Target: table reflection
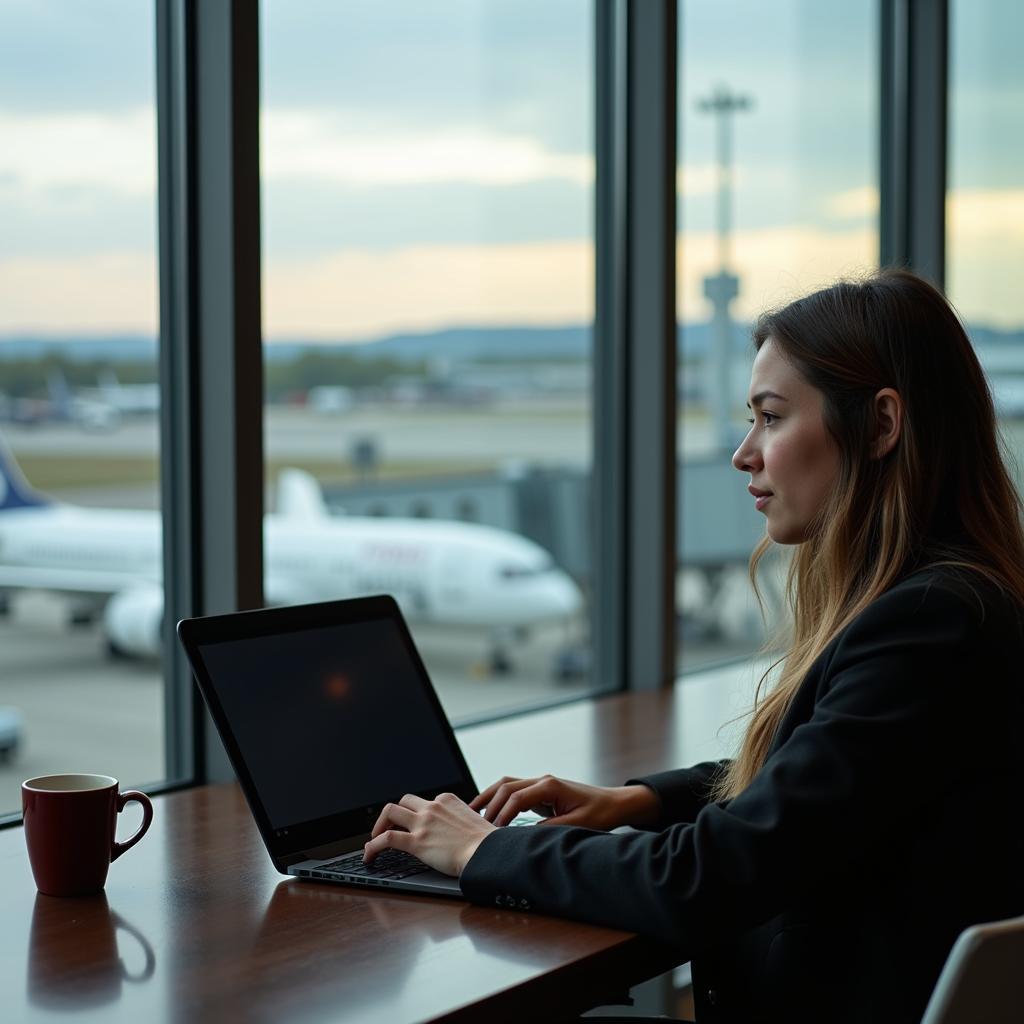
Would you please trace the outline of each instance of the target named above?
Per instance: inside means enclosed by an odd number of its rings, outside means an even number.
[[[135,984],[148,981],[155,972],[155,955],[150,944],[142,933],[109,907],[106,895],[102,894],[84,898],[59,898],[36,894],[31,921],[27,973],[27,991],[30,1002],[45,1009],[74,1011],[102,1006],[120,1000],[124,982]],[[125,932],[143,952],[144,964],[140,970],[131,972],[120,954],[117,931]]]
[[[252,960],[259,961],[273,949],[280,977],[286,977],[289,991],[305,993],[306,1000],[313,991],[322,1006],[343,1005],[352,1013],[356,1007],[382,1003],[381,979],[386,973],[389,998],[400,999],[407,982],[423,958],[430,959],[437,946],[464,935],[459,915],[462,902],[412,894],[368,893],[339,886],[287,880],[276,885],[253,943]],[[288,953],[282,953],[282,936],[289,936]]]

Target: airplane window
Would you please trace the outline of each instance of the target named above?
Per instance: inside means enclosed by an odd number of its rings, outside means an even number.
[[[550,572],[555,568],[554,562],[549,558],[545,558],[531,565],[507,563],[498,569],[499,577],[507,579],[535,577]]]
[[[506,565],[499,568],[499,575],[505,579],[510,579],[523,578],[538,575],[538,569],[525,566]]]

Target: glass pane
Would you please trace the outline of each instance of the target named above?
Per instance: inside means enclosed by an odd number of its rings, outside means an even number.
[[[679,428],[681,546],[677,590],[679,669],[684,672],[760,649],[766,634],[747,576],[747,559],[765,529],[740,475],[730,465],[730,456],[747,429],[745,404],[752,353],[749,330],[758,313],[844,276],[868,271],[877,265],[877,2],[722,0],[712,3],[684,0],[680,7],[678,320],[680,333]],[[779,606],[782,551],[766,564],[765,591],[769,619]]]
[[[433,0],[379,4],[265,0],[262,6],[264,278],[267,479],[274,491],[268,525],[266,590],[271,604],[390,592],[398,599],[447,711],[456,720],[578,693],[589,688],[585,596],[590,586],[587,498],[590,458],[590,360],[593,278],[592,8],[588,0]]]
[[[163,701],[159,638],[162,603],[158,498],[155,50],[153,4],[127,0],[51,0],[35,3],[0,0],[0,362],[0,433],[3,443],[0,489],[0,814],[21,810],[20,780],[40,774],[88,771],[113,775],[126,786],[157,782],[165,776]]]
[[[1019,56],[1019,44],[1024,35],[1024,7],[1012,0],[983,0],[971,3],[954,0],[951,6],[949,184],[947,200],[947,292],[965,322],[980,359],[989,376],[1002,431],[1012,454],[1011,466],[1020,489],[1024,483],[1021,466],[1024,461],[1024,295],[1020,283],[1024,278],[1024,193],[1019,172],[1024,160],[1024,71]]]

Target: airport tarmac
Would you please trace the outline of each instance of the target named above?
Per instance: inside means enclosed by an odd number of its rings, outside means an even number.
[[[533,403],[512,401],[482,407],[375,405],[361,405],[344,414],[320,415],[302,407],[268,406],[265,411],[265,445],[267,457],[277,460],[297,459],[338,460],[339,465],[348,465],[355,443],[368,438],[376,444],[379,459],[391,461],[463,464],[528,462],[533,465],[589,466],[592,455],[592,426],[590,405],[582,401]],[[89,456],[156,456],[159,432],[156,418],[127,419],[110,431],[87,431],[68,423],[46,423],[33,426],[4,425],[4,435],[14,454]],[[704,418],[687,415],[679,418],[679,450],[689,455],[706,455],[711,449],[712,427]]]
[[[159,663],[107,658],[98,626],[70,628],[66,623],[66,604],[60,598],[38,592],[16,595],[10,616],[0,619],[0,708],[15,708],[22,720],[22,743],[9,763],[0,762],[0,815],[20,808],[20,781],[36,775],[64,772],[93,772],[115,776],[125,787],[164,779],[164,686]],[[590,685],[584,679],[556,680],[553,669],[556,654],[571,638],[563,626],[538,628],[512,651],[513,668],[498,677],[488,670],[488,637],[483,631],[432,626],[415,628],[414,636],[446,711],[453,722],[585,693]]]
[[[584,401],[565,402],[500,404],[484,407],[365,405],[344,414],[324,417],[302,407],[268,406],[265,413],[265,455],[278,462],[313,460],[324,465],[336,461],[340,471],[350,469],[355,446],[364,439],[374,442],[379,463],[395,462],[411,467],[418,461],[438,472],[522,465],[584,467],[592,464],[592,426],[590,408]],[[50,423],[29,427],[4,424],[3,437],[15,455],[88,457],[157,457],[159,442],[158,423],[153,417],[126,421],[110,432],[88,432],[73,424]],[[713,424],[700,413],[687,412],[678,418],[676,447],[682,458],[714,457]],[[1024,488],[1024,419],[1004,420],[1000,426],[1014,461],[1010,468],[1019,487]]]
[[[22,720],[21,744],[8,763],[0,760],[0,816],[20,809],[20,782],[36,775],[69,772],[91,772],[115,776],[125,788],[165,779],[164,740],[164,686],[160,663],[107,657],[99,626],[69,627],[66,602],[55,595],[23,592],[13,597],[10,615],[0,618],[0,709],[13,708]],[[495,675],[488,668],[489,641],[485,631],[437,626],[413,626],[414,637],[447,714],[454,723],[581,695],[591,690],[587,679],[559,680],[554,675],[556,656],[570,644],[579,645],[582,627],[556,624],[536,628],[512,650],[513,666],[507,674]],[[687,667],[691,669],[735,657],[741,648],[734,640],[723,636],[715,641],[704,639],[687,644]]]

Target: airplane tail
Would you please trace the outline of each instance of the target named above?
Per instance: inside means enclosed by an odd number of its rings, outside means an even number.
[[[0,512],[18,508],[42,507],[51,504],[50,500],[39,494],[26,479],[13,456],[4,444],[0,441]]]
[[[295,468],[288,468],[281,471],[278,478],[277,501],[277,515],[295,520],[313,521],[328,518],[330,515],[319,482],[308,472]]]
[[[61,369],[55,367],[47,374],[47,385],[52,409],[56,418],[63,421],[72,420],[72,394],[64,374]]]

